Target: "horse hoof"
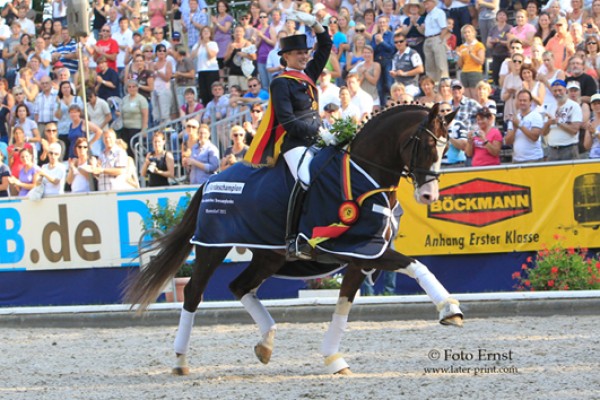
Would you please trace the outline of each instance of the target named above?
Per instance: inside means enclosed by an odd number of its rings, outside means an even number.
[[[455,315],[444,319],[439,322],[443,325],[451,326],[462,327],[463,327],[463,320],[462,315]]]
[[[269,363],[272,353],[272,349],[268,348],[260,343],[254,347],[255,354],[260,362],[266,365],[267,364]]]
[[[340,375],[344,375],[346,376],[351,375],[354,373],[348,368],[344,368],[337,372],[336,373],[336,374]]]
[[[176,360],[176,364],[174,368],[172,369],[172,373],[173,375],[184,376],[189,375],[190,371],[186,356],[182,354],[181,355],[177,355]]]

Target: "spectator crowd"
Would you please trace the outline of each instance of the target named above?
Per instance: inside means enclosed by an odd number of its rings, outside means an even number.
[[[40,184],[45,194],[137,188],[141,178],[150,186],[171,185],[178,169],[184,171],[187,181],[195,185],[242,159],[262,119],[270,82],[284,70],[278,55],[280,38],[304,33],[310,46],[316,42],[313,30],[286,17],[293,10],[311,13],[328,29],[335,45],[318,83],[320,111],[324,127],[331,127],[336,118],[349,117],[360,123],[372,112],[392,104],[417,102],[429,107],[438,104],[440,114],[456,113],[449,127],[450,147],[444,159],[445,166],[500,165],[504,149],[511,153],[513,163],[600,158],[600,95],[597,90],[600,73],[600,0],[470,0],[321,0],[314,3],[302,0],[257,0],[231,11],[229,2],[221,0],[210,6],[203,0],[174,0],[170,11],[163,0],[148,0],[147,11],[142,14],[140,0],[95,0],[90,10],[90,36],[72,39],[67,26],[67,0],[51,0],[52,17],[36,23],[37,13],[31,9],[31,0],[8,0],[0,13],[0,197],[11,195],[25,196]],[[216,143],[211,143],[211,128],[217,122],[242,114],[247,117],[219,134]],[[137,162],[132,140],[140,132],[150,146],[145,158]],[[180,117],[184,120],[181,132],[157,131],[151,129]],[[80,65],[78,46],[83,54]]]

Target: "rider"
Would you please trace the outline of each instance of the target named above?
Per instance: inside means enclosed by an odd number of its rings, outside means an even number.
[[[317,38],[317,47],[311,62],[305,34],[295,35],[280,38],[280,49],[281,63],[286,70],[271,82],[269,105],[250,148],[244,159],[253,164],[274,165],[280,152],[281,152],[296,182],[289,201],[286,231],[287,255],[288,260],[299,259],[310,259],[310,247],[307,243],[299,248],[296,241],[299,219],[306,188],[310,182],[309,163],[313,156],[309,148],[316,142],[321,124],[318,105],[318,91],[315,83],[328,61],[332,45],[332,41],[328,32],[316,19],[313,15],[296,11],[288,13],[288,18],[301,22],[313,29]]]

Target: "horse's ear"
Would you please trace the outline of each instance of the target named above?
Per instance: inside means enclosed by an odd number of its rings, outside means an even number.
[[[439,111],[440,104],[436,102],[429,112],[429,124],[431,124],[437,116]]]
[[[459,110],[455,110],[448,114],[444,117],[446,125],[447,126],[450,124],[455,117],[458,111]]]

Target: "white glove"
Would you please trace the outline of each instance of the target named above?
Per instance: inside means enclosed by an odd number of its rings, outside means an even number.
[[[285,12],[287,13],[287,18],[296,21],[303,23],[307,26],[312,27],[317,21],[316,17],[312,15],[307,13],[294,10],[293,10]]]

